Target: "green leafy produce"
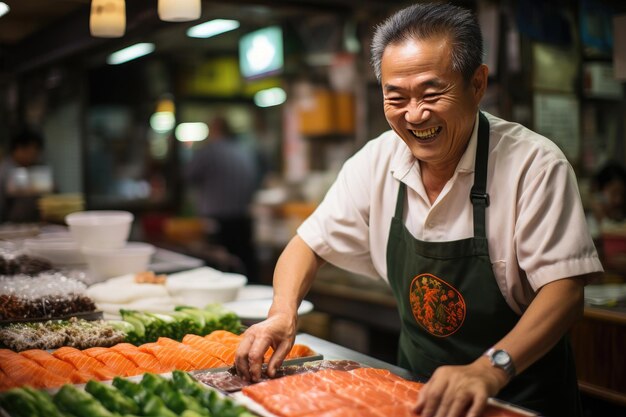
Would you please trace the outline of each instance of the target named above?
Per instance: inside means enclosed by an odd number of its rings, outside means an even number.
[[[4,408],[12,417],[33,417],[42,416],[39,411],[38,407],[37,407],[35,398],[21,388],[14,388],[7,391],[0,393],[0,406]]]
[[[122,414],[137,414],[140,410],[138,404],[133,400],[125,395],[113,386],[92,380],[91,380],[85,385],[85,390],[98,400],[99,400],[102,405],[110,411]]]
[[[51,396],[47,392],[34,389],[27,386],[20,388],[29,394],[34,398],[36,406],[39,412],[39,415],[49,417],[62,417],[62,413],[60,411],[54,403]]]
[[[117,415],[108,410],[94,397],[88,393],[79,389],[72,385],[66,384],[54,395],[54,402],[62,411],[66,411],[78,417],[115,417]]]

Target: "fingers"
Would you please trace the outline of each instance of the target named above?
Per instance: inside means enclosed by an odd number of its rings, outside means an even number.
[[[270,340],[266,338],[262,337],[256,337],[253,342],[249,350],[248,357],[248,365],[250,381],[257,382],[261,379],[263,359],[264,359],[264,354],[270,346]]]
[[[249,352],[251,346],[254,341],[254,337],[252,333],[248,334],[244,334],[244,338],[240,343],[236,351],[235,360],[235,365],[238,375],[247,381],[250,380],[249,365]]]
[[[275,376],[276,369],[280,366],[291,348],[291,343],[283,342],[276,348],[269,361],[268,366],[267,372],[268,376],[273,377]]]

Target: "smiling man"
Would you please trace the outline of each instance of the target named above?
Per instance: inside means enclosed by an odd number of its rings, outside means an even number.
[[[385,116],[392,130],[369,142],[345,164],[323,202],[303,224],[280,257],[274,275],[274,301],[267,320],[249,328],[237,352],[236,365],[243,377],[258,380],[264,351],[271,345],[275,350],[269,365],[270,375],[294,342],[298,305],[307,292],[319,267],[326,261],[350,271],[387,280],[394,293],[402,322],[398,364],[430,379],[416,400],[416,409],[424,417],[479,416],[490,395],[539,411],[545,416],[581,416],[575,371],[566,332],[582,312],[584,286],[602,267],[587,229],[573,169],[555,143],[523,127],[478,110],[487,85],[488,69],[482,62],[482,34],[474,16],[467,10],[443,3],[413,5],[394,14],[377,28],[372,43],[372,64],[382,87]]]

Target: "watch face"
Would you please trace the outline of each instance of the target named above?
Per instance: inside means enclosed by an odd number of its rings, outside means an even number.
[[[507,365],[510,361],[510,359],[509,355],[505,352],[500,350],[500,351],[495,352],[494,356],[493,357],[495,364],[500,365],[498,366],[503,366]]]

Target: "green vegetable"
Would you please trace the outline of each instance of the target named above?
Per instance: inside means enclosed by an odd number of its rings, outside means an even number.
[[[187,306],[176,306],[175,311],[186,314],[192,319],[194,320],[196,327],[198,332],[194,334],[202,334],[203,331],[206,325],[206,320],[204,314],[196,308]]]
[[[112,385],[120,391],[124,395],[132,400],[136,403],[141,407],[145,402],[149,392],[144,389],[145,388],[138,384],[123,378],[119,377],[115,377],[112,382]]]
[[[56,406],[53,401],[51,396],[47,392],[34,389],[30,387],[26,386],[21,389],[31,395],[35,399],[35,404],[39,412],[39,415],[49,417],[62,417],[62,413],[60,411]]]
[[[54,395],[54,403],[63,411],[67,411],[79,417],[115,417],[116,415],[108,410],[97,400],[93,396],[86,392],[78,389],[72,385],[66,384]]]
[[[130,398],[126,396],[120,391],[114,387],[91,379],[85,386],[85,390],[97,399],[104,407],[113,412],[125,414],[139,414],[140,408],[136,402]]]
[[[166,407],[162,399],[154,394],[150,394],[146,397],[146,401],[143,407],[142,406],[143,415],[147,416],[164,417],[177,417],[177,414],[172,411]]]
[[[179,326],[178,337],[175,338],[180,341],[186,334],[201,334],[202,331],[201,322],[197,321],[195,316],[186,313],[184,312],[176,311],[169,314],[175,319]]]
[[[38,407],[37,407],[35,398],[26,391],[20,388],[13,388],[0,394],[0,406],[6,410],[12,417],[36,417],[40,416],[43,417],[44,415],[40,414]]]
[[[110,320],[106,323],[115,329],[119,330],[127,334],[131,333],[136,331],[136,327],[131,323],[127,321],[123,320]]]

